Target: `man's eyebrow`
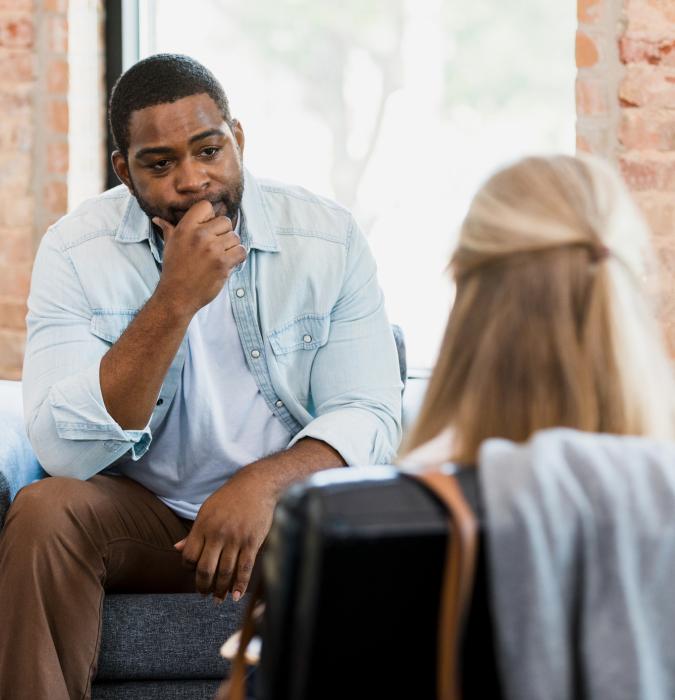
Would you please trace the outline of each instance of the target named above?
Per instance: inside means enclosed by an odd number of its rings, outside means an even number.
[[[209,137],[214,136],[226,136],[225,132],[219,128],[213,128],[199,133],[193,136],[189,139],[189,143],[191,144]]]
[[[156,147],[151,147],[143,148],[136,152],[135,156],[138,160],[148,155],[162,155],[171,154],[174,150],[167,146],[160,146]],[[190,138],[188,143],[191,144],[212,136],[226,136],[225,132],[219,128],[214,128],[198,133]]]
[[[164,155],[172,153],[174,151],[169,147],[163,147],[150,147],[141,149],[135,153],[135,158],[140,159],[147,155],[157,154]]]

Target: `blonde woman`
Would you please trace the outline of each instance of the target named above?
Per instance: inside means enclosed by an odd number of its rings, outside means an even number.
[[[647,227],[616,172],[600,160],[588,157],[530,157],[495,174],[477,193],[464,222],[450,266],[456,285],[456,298],[420,416],[404,448],[404,462],[421,463],[448,460],[475,465],[479,444],[491,436],[522,442],[537,430],[560,425],[587,431],[672,438],[675,432],[674,392],[669,360],[664,350],[652,308],[655,294],[646,285],[654,278]]]

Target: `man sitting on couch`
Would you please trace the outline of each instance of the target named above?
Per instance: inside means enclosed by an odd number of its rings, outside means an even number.
[[[400,383],[395,346],[369,248],[348,210],[299,188],[258,180],[242,168],[244,136],[240,122],[231,118],[225,93],[210,72],[189,57],[158,54],[135,65],[119,79],[110,99],[110,121],[117,148],[113,155],[114,169],[124,184],[88,201],[55,224],[44,236],[36,258],[29,301],[28,336],[24,372],[24,402],[27,431],[40,462],[52,477],[22,489],[13,504],[0,537],[0,597],[4,624],[0,625],[0,697],[31,700],[88,697],[97,662],[103,591],[196,591],[238,601],[245,591],[259,549],[269,529],[276,500],[289,484],[317,470],[348,464],[390,462],[400,439]]]

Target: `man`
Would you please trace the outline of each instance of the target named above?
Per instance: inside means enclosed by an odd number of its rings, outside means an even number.
[[[119,79],[110,99],[110,121],[117,148],[111,158],[123,185],[89,201],[59,221],[44,236],[35,261],[29,307],[23,394],[27,429],[38,458],[52,477],[23,489],[12,506],[0,538],[0,595],[4,618],[0,630],[0,698],[87,698],[96,667],[101,603],[105,590],[198,591],[238,601],[245,591],[258,552],[269,529],[276,500],[289,484],[323,468],[391,461],[400,437],[400,388],[395,347],[367,244],[347,210],[302,189],[255,180],[243,167],[244,134],[240,123],[231,117],[223,89],[205,68],[187,57],[160,54],[136,64]]]

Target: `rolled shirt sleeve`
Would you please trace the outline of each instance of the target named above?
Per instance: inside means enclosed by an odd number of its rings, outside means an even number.
[[[362,233],[352,218],[345,278],[339,297],[332,310],[328,342],[320,348],[313,363],[310,381],[315,417],[290,442],[289,447],[307,436],[325,442],[339,452],[349,466],[390,463],[394,458],[401,439],[401,383],[396,345],[384,306],[383,295],[377,281],[375,261]]]
[[[142,430],[124,430],[106,410],[101,391],[99,375],[100,361],[111,346],[91,332],[92,311],[89,307],[75,270],[59,240],[57,228],[52,228],[44,235],[35,260],[28,303],[27,336],[23,375],[24,411],[27,432],[33,448],[44,469],[50,474],[87,479],[129,451],[135,460],[147,451],[152,438],[149,425]]]

